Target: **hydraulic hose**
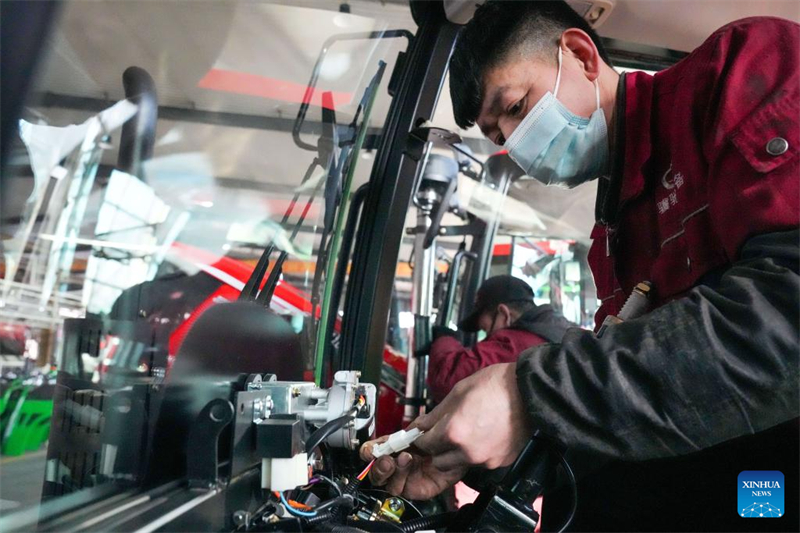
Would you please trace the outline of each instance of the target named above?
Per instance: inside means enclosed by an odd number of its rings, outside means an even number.
[[[330,510],[326,510],[313,517],[304,518],[305,523],[308,525],[312,525],[325,523],[329,521],[333,518],[333,514]]]
[[[368,533],[367,531],[351,526],[332,523],[328,522],[321,525],[324,527],[324,531],[329,531],[335,533]]]

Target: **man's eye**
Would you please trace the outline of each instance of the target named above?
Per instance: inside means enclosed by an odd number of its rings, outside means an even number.
[[[516,103],[509,109],[509,114],[512,116],[516,116],[521,112],[522,108],[522,101],[520,101]]]
[[[504,145],[506,141],[505,137],[501,134],[499,134],[496,139],[495,144],[499,146],[503,146]]]

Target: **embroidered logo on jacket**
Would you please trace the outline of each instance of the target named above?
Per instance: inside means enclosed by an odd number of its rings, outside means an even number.
[[[665,196],[657,201],[657,207],[660,215],[665,213],[673,206],[677,205],[678,201],[677,190],[683,186],[684,182],[684,176],[681,172],[677,172],[670,178],[670,174],[672,171],[672,163],[662,177],[661,182],[665,192]]]

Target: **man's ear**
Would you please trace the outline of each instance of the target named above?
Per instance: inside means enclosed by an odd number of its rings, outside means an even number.
[[[564,55],[570,54],[578,60],[588,80],[593,81],[600,75],[601,67],[604,63],[596,46],[589,35],[582,30],[575,28],[570,28],[563,32],[559,43],[562,48]]]
[[[497,309],[498,313],[502,318],[503,327],[509,327],[514,321],[512,312],[509,306],[505,304],[500,304]]]

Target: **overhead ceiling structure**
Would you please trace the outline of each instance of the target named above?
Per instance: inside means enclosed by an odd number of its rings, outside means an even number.
[[[208,160],[216,187],[288,192],[302,179],[301,164],[314,154],[294,148],[288,133],[314,64],[326,38],[335,33],[404,29],[412,32],[416,29],[407,2],[396,0],[349,0],[343,9],[339,0],[283,0],[269,3],[234,1],[66,2],[55,32],[49,38],[49,47],[36,88],[42,99],[32,99],[30,118],[39,117],[54,125],[78,124],[104,106],[123,98],[121,75],[127,66],[138,65],[149,71],[156,81],[160,104],[172,112],[162,115],[157,131],[157,156],[202,152]],[[795,0],[680,0],[658,1],[626,0],[570,0],[572,5],[595,24],[601,36],[622,42],[688,52],[724,23],[746,16],[773,15],[800,21],[800,3]],[[368,45],[338,44],[332,48],[320,78],[320,87],[334,92],[338,118],[344,122],[352,113],[369,71],[364,65],[383,56],[391,73],[397,53],[407,45],[400,39]],[[591,223],[592,211],[584,208],[594,194],[590,186],[565,194],[526,190],[511,192],[543,213],[573,213],[584,222],[568,221],[567,226],[583,228]],[[452,20],[462,23],[470,19],[477,0],[444,0]],[[448,89],[444,88],[434,120],[438,126],[455,129]],[[497,149],[474,129],[461,133],[481,156]],[[385,96],[387,75],[370,124],[379,129],[391,101]],[[372,162],[367,159],[358,167],[357,182],[366,181]],[[111,166],[116,160],[116,151],[110,150],[103,160]],[[319,107],[313,105],[308,118],[318,121]],[[12,187],[24,198],[26,187]],[[198,201],[205,202],[202,191],[197,193]]]
[[[279,3],[225,2],[67,2],[51,43],[37,88],[44,96],[38,109],[50,123],[61,125],[85,119],[87,103],[114,102],[124,97],[121,76],[126,67],[136,65],[151,73],[156,83],[160,105],[199,116],[202,120],[161,121],[158,130],[159,141],[176,126],[181,136],[172,135],[168,152],[202,151],[211,154],[217,175],[261,181],[296,171],[296,160],[278,157],[264,168],[264,153],[274,144],[277,153],[287,154],[285,144],[319,53],[330,35],[415,28],[407,5],[362,1],[349,2],[350,13],[337,13],[339,2],[291,2]],[[339,123],[351,119],[364,88],[381,58],[387,59],[387,72],[391,72],[398,52],[407,46],[403,39],[335,43],[326,56],[308,120],[319,123],[319,101],[322,90],[332,91]],[[221,140],[219,128],[203,128],[202,114],[221,113],[229,130]],[[376,127],[382,125],[390,99],[378,98],[371,123]]]
[[[698,46],[715,30],[734,20],[755,16],[773,16],[800,22],[800,2],[793,0],[566,0],[572,7],[589,21],[602,37],[638,44],[689,52]],[[443,0],[449,20],[461,24],[470,20],[477,6],[486,0]]]

